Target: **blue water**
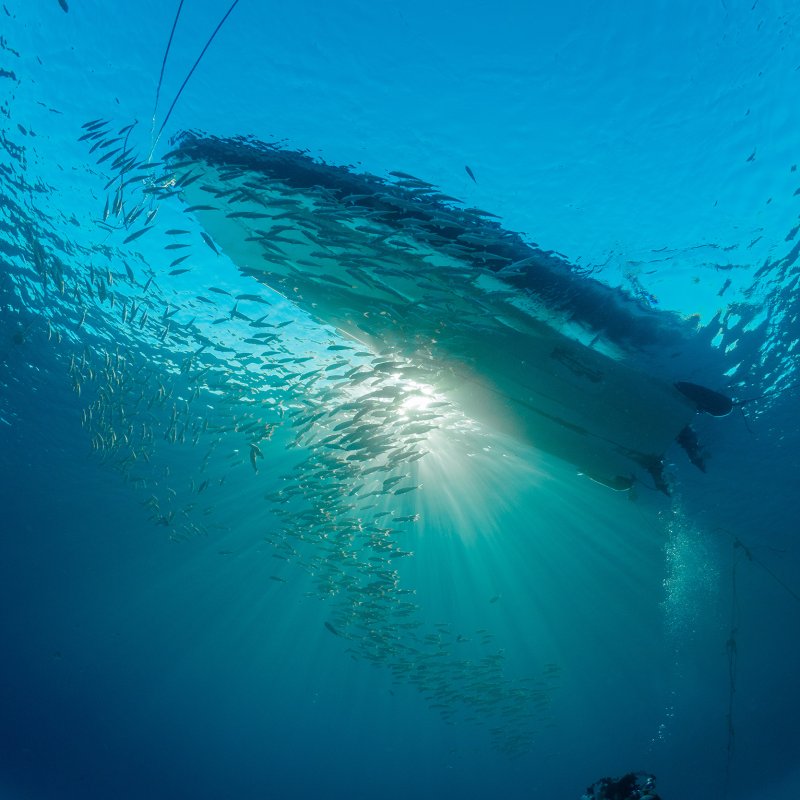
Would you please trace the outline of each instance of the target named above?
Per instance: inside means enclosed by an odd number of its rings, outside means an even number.
[[[402,534],[407,556],[394,561],[402,594],[387,593],[371,628],[392,625],[404,607],[429,644],[431,682],[408,680],[396,650],[374,657],[340,621],[348,590],[325,542],[293,539],[282,528],[293,505],[276,497],[303,455],[289,426],[278,426],[256,474],[248,461],[241,385],[272,411],[299,401],[240,369],[234,354],[215,354],[219,392],[203,395],[211,425],[225,428],[205,470],[206,441],[170,443],[170,406],[151,402],[161,388],[179,384],[182,359],[198,346],[174,332],[197,312],[194,298],[213,285],[249,291],[231,261],[212,257],[175,198],[158,207],[158,228],[135,242],[101,225],[109,171],[79,138],[88,120],[109,119],[115,131],[138,119],[133,137],[144,158],[180,85],[229,4],[226,0],[185,0],[152,121],[158,76],[178,3],[76,2],[7,0],[0,11],[0,464],[0,798],[43,798],[576,798],[599,777],[641,769],[656,774],[662,798],[781,799],[800,795],[799,580],[795,501],[800,476],[797,360],[800,83],[798,13],[792,4],[715,2],[588,3],[461,2],[239,2],[181,94],[153,157],[161,157],[179,130],[254,136],[368,173],[409,172],[501,218],[502,224],[658,309],[697,320],[697,347],[724,363],[714,387],[746,403],[722,420],[699,415],[693,423],[710,457],[705,475],[675,446],[666,453],[672,497],[642,488],[619,494],[575,474],[576,468],[498,435],[431,436],[413,474],[423,488],[393,499],[392,515],[420,515]],[[146,398],[124,423],[156,430],[152,459],[117,467],[85,419],[119,351]],[[177,310],[172,331],[120,324],[120,310],[86,291],[114,271],[113,292],[126,292],[125,263],[141,286],[152,269],[163,302],[150,317]],[[288,302],[274,298],[276,319],[295,321],[285,344],[317,358],[326,335]],[[198,256],[194,272],[169,280],[164,229],[189,225]],[[522,686],[542,691],[524,720],[497,706]],[[200,317],[196,324],[236,345],[233,327]],[[700,359],[685,380],[708,381]],[[119,409],[121,401],[107,394],[95,409]]]

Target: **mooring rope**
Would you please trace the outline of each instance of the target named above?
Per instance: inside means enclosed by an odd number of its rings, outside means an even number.
[[[181,95],[214,39],[240,0],[234,0],[214,30],[186,76],[174,98],[154,139],[151,134],[152,143],[148,157],[149,162],[164,130]],[[153,131],[155,127],[155,116],[167,59],[184,0],[180,0],[173,26],[163,58],[161,72],[157,88],[153,120]]]
[[[737,661],[738,655],[737,638],[740,622],[740,605],[737,582],[737,568],[743,555],[747,561],[758,565],[796,601],[800,603],[800,595],[754,554],[738,537],[733,536],[733,559],[731,577],[732,599],[729,637],[726,643],[726,651],[728,663],[729,683],[727,721],[727,736],[725,782],[723,797],[728,798],[735,743],[734,706],[737,684]]]

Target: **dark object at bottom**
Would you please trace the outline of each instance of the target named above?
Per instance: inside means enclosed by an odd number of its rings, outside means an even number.
[[[654,775],[646,773],[629,773],[618,779],[614,779],[606,777],[600,779],[587,788],[582,800],[662,800],[655,792],[656,779]]]

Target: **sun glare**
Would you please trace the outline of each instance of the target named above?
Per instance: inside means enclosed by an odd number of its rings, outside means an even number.
[[[410,393],[403,400],[400,405],[400,413],[404,416],[408,416],[416,412],[420,412],[427,411],[430,407],[437,399],[442,400],[436,397],[433,387],[413,382],[408,382],[405,387]]]

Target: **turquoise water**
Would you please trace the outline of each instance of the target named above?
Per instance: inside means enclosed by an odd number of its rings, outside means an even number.
[[[12,798],[432,797],[577,798],[598,777],[642,770],[657,774],[660,795],[669,798],[794,798],[798,791],[798,565],[794,497],[798,489],[797,356],[798,18],[793,6],[767,3],[536,4],[307,2],[284,6],[240,0],[209,47],[158,136],[171,102],[230,3],[187,0],[181,8],[154,115],[159,75],[178,3],[6,2],[0,14],[1,205],[0,210],[0,454],[2,458],[0,796]],[[702,473],[674,443],[663,452],[669,496],[639,469],[632,490],[616,492],[587,477],[571,457],[494,428],[490,409],[461,407],[449,357],[467,364],[505,324],[505,317],[461,318],[453,297],[490,302],[448,277],[441,330],[460,324],[456,350],[410,348],[421,329],[382,322],[376,338],[394,336],[390,353],[354,340],[307,298],[260,283],[214,220],[189,211],[177,158],[160,163],[187,129],[225,138],[244,136],[393,183],[392,171],[415,175],[559,257],[574,279],[562,297],[547,296],[549,330],[573,339],[587,293],[613,286],[611,319],[631,331],[644,319],[692,330],[680,349],[633,347],[616,358],[646,375],[640,387],[690,380],[727,394],[736,404],[729,416],[691,415],[707,461]],[[290,239],[311,220],[329,229],[374,201],[349,199],[347,211],[322,209],[306,190],[288,198],[283,184],[271,187]],[[596,409],[593,425],[628,414],[645,400],[631,392],[622,405]],[[406,254],[408,228],[376,235]],[[485,358],[474,370],[491,387],[501,368]],[[114,147],[131,148],[136,166],[115,166]],[[358,414],[373,427],[347,441]],[[599,353],[604,326],[583,338]],[[152,165],[116,195],[127,173]]]

